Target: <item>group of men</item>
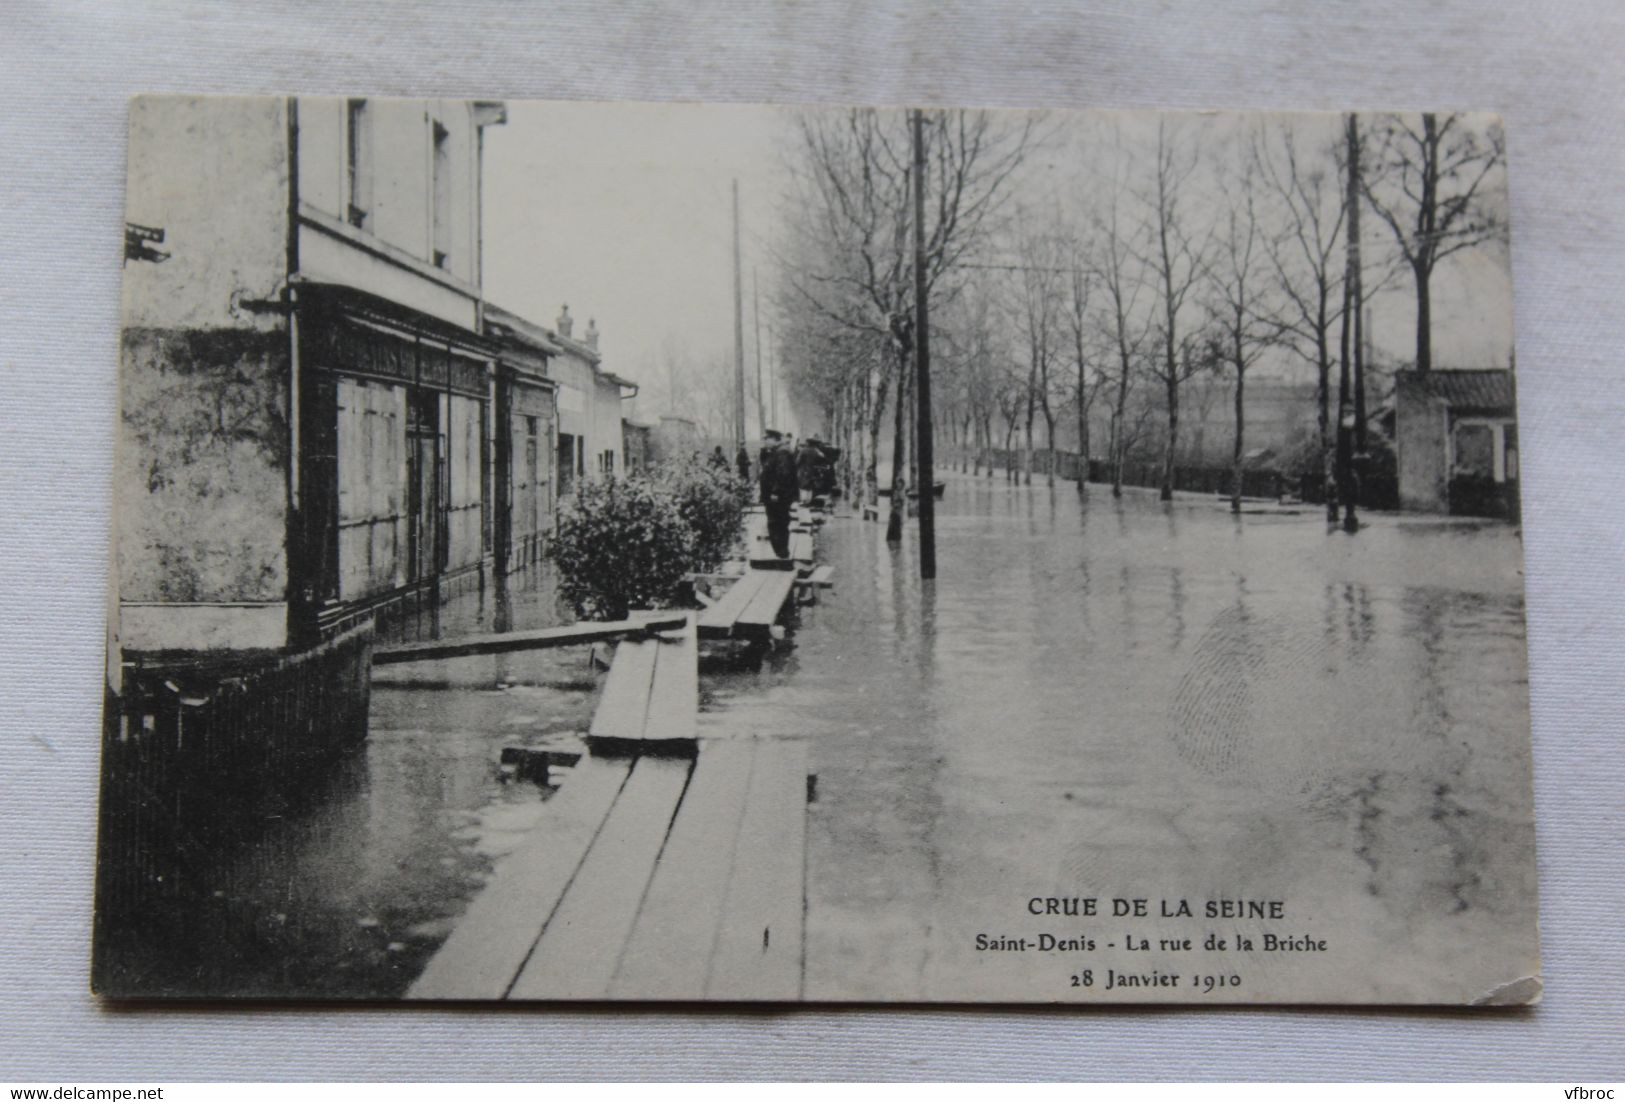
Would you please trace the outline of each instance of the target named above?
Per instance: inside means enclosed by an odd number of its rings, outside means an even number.
[[[797,449],[789,436],[770,428],[764,435],[764,445],[758,457],[757,474],[761,502],[766,512],[769,540],[776,556],[783,559],[790,556],[790,527],[793,507],[804,494],[810,496],[817,481],[817,467],[825,462],[824,454],[812,440],[804,440]],[[739,478],[750,480],[751,464],[747,449],[742,443],[735,457]],[[712,465],[723,468],[728,466],[721,447],[717,446],[711,458]]]

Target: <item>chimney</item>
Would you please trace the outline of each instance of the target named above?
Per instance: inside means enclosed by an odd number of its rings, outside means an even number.
[[[568,305],[564,304],[556,321],[556,330],[558,335],[566,339],[570,338],[573,325],[573,320],[570,315]]]
[[[595,319],[589,317],[589,322],[584,335],[585,344],[592,350],[597,351],[598,347],[599,331],[596,326]]]

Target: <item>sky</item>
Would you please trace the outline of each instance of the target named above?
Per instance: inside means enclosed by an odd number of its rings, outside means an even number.
[[[507,125],[488,130],[485,151],[485,293],[491,301],[550,327],[567,302],[579,337],[590,318],[596,319],[606,368],[653,388],[662,387],[667,350],[696,358],[713,355],[731,362],[734,347],[732,181],[739,180],[747,367],[754,371],[751,283],[755,272],[766,282],[769,254],[765,246],[774,205],[784,186],[778,143],[781,119],[774,109],[738,106],[607,104],[548,104],[512,102]]]
[[[733,346],[731,182],[739,181],[744,286],[746,371],[755,372],[752,278],[769,286],[778,206],[789,191],[786,136],[792,109],[726,105],[550,103],[513,101],[506,124],[486,132],[484,214],[484,287],[489,300],[550,327],[567,302],[579,333],[595,318],[606,367],[649,388],[639,413],[659,414],[670,355],[731,362]],[[1437,367],[1505,366],[1513,340],[1509,262],[1505,248],[1493,247],[1444,262],[1433,278],[1434,354]],[[1101,170],[1100,135],[1113,119],[1131,134],[1155,136],[1153,112],[1051,113],[1057,146],[1029,162],[1014,200],[1042,207],[1084,185]],[[1410,358],[1414,349],[1415,298],[1408,273],[1372,301],[1372,335],[1379,363]],[[1242,123],[1241,115],[1184,116],[1180,124],[1201,129],[1213,140]],[[1392,247],[1385,230],[1367,210],[1363,238],[1373,251]],[[1335,116],[1294,116],[1303,132],[1335,130]],[[1260,375],[1303,370],[1286,357],[1258,366]]]

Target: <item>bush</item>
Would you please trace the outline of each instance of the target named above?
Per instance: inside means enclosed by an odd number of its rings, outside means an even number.
[[[550,553],[560,572],[560,592],[581,618],[603,620],[624,619],[631,608],[670,604],[685,574],[693,569],[696,542],[693,529],[685,519],[674,494],[653,480],[611,478],[581,482],[573,499],[562,508]]]
[[[729,469],[717,467],[697,459],[688,459],[658,468],[651,478],[654,484],[672,497],[681,516],[690,529],[694,545],[690,569],[695,572],[712,572],[729,557],[739,536],[745,506],[751,496],[751,486]]]

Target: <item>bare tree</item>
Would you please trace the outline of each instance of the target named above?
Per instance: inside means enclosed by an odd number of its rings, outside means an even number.
[[[895,440],[887,540],[898,541],[906,508],[907,381],[913,356],[910,189],[913,171],[905,113],[859,109],[842,113],[806,112],[799,118],[795,167],[804,187],[786,215],[812,239],[804,250],[819,260],[791,274],[790,283],[807,306],[839,323],[883,335],[888,342],[877,385],[868,402],[869,442],[865,487],[870,502],[878,499],[875,470],[879,433],[890,379],[899,380],[893,408]],[[1034,120],[1027,116],[1013,126],[981,111],[934,112],[929,121],[927,172],[931,198],[925,238],[927,294],[974,247],[1032,139]]]
[[[1109,452],[1112,473],[1112,491],[1114,498],[1122,495],[1123,468],[1129,445],[1129,399],[1143,346],[1150,333],[1149,319],[1139,319],[1139,302],[1146,285],[1146,269],[1136,259],[1134,243],[1119,217],[1119,186],[1114,182],[1107,192],[1106,210],[1097,217],[1096,234],[1095,275],[1106,296],[1106,326],[1115,355],[1115,368],[1109,383],[1113,396]]]
[[[1053,460],[1055,413],[1052,397],[1052,370],[1056,358],[1055,345],[1059,335],[1058,310],[1060,259],[1053,236],[1037,232],[1020,234],[1018,246],[1017,284],[1014,307],[1026,352],[1024,479],[1030,485],[1033,469],[1035,416],[1041,412],[1046,426],[1045,444],[1050,454],[1048,484],[1054,485],[1054,464]]]
[[[1166,389],[1167,433],[1160,498],[1170,501],[1172,497],[1179,424],[1179,384],[1201,367],[1203,360],[1191,353],[1180,327],[1181,315],[1191,292],[1202,278],[1208,247],[1208,239],[1194,232],[1180,198],[1200,159],[1196,143],[1183,134],[1170,133],[1168,120],[1159,118],[1154,169],[1148,202],[1151,208],[1147,223],[1150,240],[1145,261],[1156,282],[1160,300],[1159,332],[1163,355],[1151,370]]]
[[[1277,338],[1315,368],[1317,383],[1317,426],[1321,468],[1329,488],[1333,453],[1330,412],[1330,373],[1333,360],[1332,331],[1343,315],[1343,273],[1336,255],[1348,209],[1337,188],[1336,160],[1329,145],[1307,155],[1300,152],[1292,122],[1283,122],[1273,135],[1261,132],[1253,148],[1260,175],[1274,193],[1283,226],[1265,240],[1266,255],[1275,276],[1278,305],[1275,316]]]
[[[1492,121],[1480,130],[1464,115],[1427,113],[1419,116],[1386,115],[1374,125],[1371,169],[1361,189],[1374,214],[1390,229],[1401,255],[1413,275],[1417,304],[1415,368],[1423,372],[1432,367],[1430,281],[1437,264],[1447,257],[1504,236],[1506,224],[1498,203],[1486,201],[1493,174],[1504,161],[1504,140],[1499,124]]]
[[[1245,448],[1245,386],[1247,371],[1272,342],[1275,330],[1265,295],[1262,237],[1256,205],[1253,165],[1248,162],[1230,188],[1224,235],[1211,270],[1209,312],[1219,346],[1212,350],[1214,359],[1227,365],[1234,377],[1234,437],[1232,455],[1231,512],[1240,514]]]
[[[1075,384],[1074,398],[1077,417],[1078,447],[1077,490],[1080,496],[1086,495],[1090,458],[1090,415],[1094,402],[1109,379],[1093,355],[1087,351],[1094,331],[1090,317],[1093,275],[1088,266],[1088,244],[1075,235],[1069,245],[1070,264],[1067,273],[1066,323],[1072,346]]]

